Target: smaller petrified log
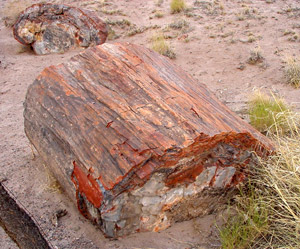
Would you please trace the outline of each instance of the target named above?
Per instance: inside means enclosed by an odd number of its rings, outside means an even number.
[[[31,45],[37,54],[62,53],[76,46],[87,47],[104,43],[108,34],[107,31],[106,25],[94,12],[60,4],[35,4],[22,12],[14,26],[13,30],[15,39],[25,45]]]
[[[0,180],[0,224],[11,238],[17,244],[20,249],[50,249],[52,248],[48,243],[41,233],[38,227],[35,223],[30,216],[24,209],[19,206],[13,198],[8,192],[5,188],[3,183]]]
[[[273,149],[269,140],[227,108],[203,85],[192,78],[168,59],[146,48],[132,44],[110,44],[106,43],[86,50],[63,64],[46,68],[29,88],[26,99],[24,113],[26,134],[46,163],[72,198],[76,199],[79,211],[99,226],[106,235],[112,237],[122,236],[138,231],[158,231],[166,228],[173,223],[209,213],[226,200],[226,193],[245,178],[248,165],[255,162],[252,151],[261,155]]]

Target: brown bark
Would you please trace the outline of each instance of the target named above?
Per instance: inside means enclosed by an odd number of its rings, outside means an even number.
[[[107,34],[106,24],[93,12],[61,4],[34,4],[21,13],[13,29],[15,39],[25,45],[31,45],[37,54],[62,53],[74,47],[87,47],[101,44],[105,42],[108,32]]]
[[[116,43],[93,47],[74,57],[67,63],[46,68],[29,88],[25,103],[25,130],[28,137],[70,196],[75,197],[82,214],[99,225],[106,235],[114,237],[137,231],[156,231],[166,228],[175,221],[187,219],[210,212],[219,204],[221,194],[215,195],[216,191],[223,194],[244,179],[247,165],[254,162],[251,150],[261,155],[273,149],[269,140],[241,119],[218,100],[205,86],[192,78],[168,59],[146,48],[128,43],[122,44]],[[194,206],[195,200],[207,200],[201,205]]]

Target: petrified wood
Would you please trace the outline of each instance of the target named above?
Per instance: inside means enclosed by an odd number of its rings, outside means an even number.
[[[41,232],[38,226],[27,212],[23,209],[9,193],[2,182],[0,180],[0,224],[13,241],[17,244],[19,249],[53,249],[47,241]]]
[[[103,44],[103,45],[91,48],[74,57],[67,63],[46,68],[28,89],[25,105],[25,130],[29,139],[71,197],[76,198],[79,210],[83,215],[99,225],[106,235],[112,237],[120,236],[139,231],[158,231],[166,228],[176,221],[184,220],[211,212],[219,203],[221,196],[245,178],[245,170],[248,164],[254,161],[252,150],[260,155],[273,149],[269,140],[241,119],[220,102],[216,98],[204,85],[199,83],[168,59],[144,47],[127,43]]]
[[[104,43],[108,34],[107,31],[106,24],[93,12],[61,4],[35,4],[22,12],[14,26],[13,31],[15,39],[25,45],[31,45],[36,54],[62,53],[77,46],[83,47],[87,47]]]

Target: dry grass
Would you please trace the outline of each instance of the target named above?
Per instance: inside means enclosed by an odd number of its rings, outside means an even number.
[[[155,5],[159,7],[163,4],[164,0],[155,0]]]
[[[285,61],[286,65],[285,66],[285,76],[288,83],[297,88],[300,86],[300,63],[299,59],[292,57],[287,57]]]
[[[238,21],[242,21],[248,19],[260,19],[262,18],[258,12],[259,11],[255,8],[252,8],[246,5],[242,5],[243,7],[243,8],[240,12],[236,13],[236,16]]]
[[[185,21],[187,20],[181,19],[177,19],[179,20],[176,20],[169,24],[169,27],[173,29],[181,30],[185,28],[185,29],[189,27],[189,22]]]
[[[20,13],[21,12],[33,4],[33,2],[29,0],[21,0],[23,1],[16,0],[12,0],[14,1],[9,1],[6,3],[1,11],[2,19],[3,20],[6,27],[12,27],[15,23],[17,20]]]
[[[178,13],[184,10],[186,6],[186,5],[184,0],[172,0],[170,4],[171,13],[174,14],[174,13]]]
[[[249,113],[250,121],[251,125],[257,129],[262,132],[269,133],[277,133],[284,134],[290,131],[296,129],[294,122],[295,118],[295,114],[291,111],[290,107],[281,99],[274,96],[271,97],[258,91],[256,91],[249,101]]]
[[[50,171],[46,166],[47,165],[43,165],[44,171],[46,175],[47,178],[46,183],[44,187],[45,190],[52,193],[61,193],[62,191],[61,185],[59,183]]]
[[[194,2],[194,6],[200,7],[203,12],[207,15],[211,16],[224,15],[226,14],[225,11],[224,3],[223,2],[218,0],[210,1],[201,1],[197,0],[195,1]]]
[[[157,18],[161,18],[164,17],[164,12],[157,10],[159,11],[156,11],[154,16]]]
[[[227,219],[225,224],[220,230],[220,238],[223,249],[239,249],[258,248],[253,246],[260,235],[265,234],[269,227],[268,222],[268,216],[267,209],[264,204],[259,201],[260,197],[256,192],[250,181],[244,188],[240,187],[240,194],[235,197],[235,205],[231,211],[234,214],[228,219]]]
[[[107,39],[110,40],[114,40],[119,38],[121,36],[119,35],[115,32],[116,31],[112,29],[114,28],[112,28],[108,25],[107,24],[108,30],[108,34]]]
[[[170,47],[168,43],[166,42],[163,34],[155,34],[152,38],[152,49],[157,52],[161,54],[170,58],[170,59],[174,59],[176,58],[176,54],[175,53]]]
[[[264,58],[262,54],[262,51],[260,47],[258,47],[260,46],[256,47],[250,51],[250,56],[248,60],[247,61],[248,63],[253,65],[258,63],[263,62]]]
[[[222,248],[227,249],[233,249],[237,248],[241,249],[252,248],[258,249],[273,248],[300,248],[300,145],[299,114],[294,113],[289,120],[289,130],[288,135],[283,135],[280,130],[281,123],[274,123],[276,133],[270,132],[270,137],[274,142],[276,149],[276,153],[265,158],[258,158],[257,165],[250,165],[248,182],[242,187],[241,194],[235,197],[235,203],[236,215],[229,219],[227,223],[220,231],[220,236],[222,243]]]

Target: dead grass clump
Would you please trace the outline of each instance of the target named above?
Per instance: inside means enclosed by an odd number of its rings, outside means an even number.
[[[137,34],[141,34],[142,33],[148,29],[148,28],[144,26],[142,27],[134,27],[127,32],[127,36],[133,36]]]
[[[262,54],[262,51],[260,47],[257,47],[253,49],[250,52],[250,56],[248,60],[247,61],[248,63],[252,65],[263,62],[264,58]]]
[[[175,53],[170,47],[168,43],[166,42],[163,34],[155,34],[152,38],[152,49],[157,52],[161,54],[170,58],[170,59],[174,59],[176,58],[176,54]]]
[[[283,14],[284,13],[288,15],[288,17],[293,18],[298,18],[300,15],[300,7],[296,6],[291,6],[287,7],[287,8],[283,10]]]
[[[59,183],[50,171],[45,165],[43,165],[44,169],[44,171],[46,174],[47,179],[46,182],[44,189],[47,191],[54,193],[61,193],[62,191],[61,185]]]
[[[288,41],[294,42],[299,41],[300,37],[299,34],[295,33],[297,34],[293,34],[290,38],[289,36]]]
[[[300,60],[293,57],[289,57],[284,61],[286,62],[285,69],[285,76],[287,80],[288,83],[297,88],[300,86]]]
[[[155,0],[155,5],[159,7],[163,4],[164,1],[162,0]]]
[[[116,34],[115,30],[114,30],[108,25],[107,24],[108,30],[108,34],[107,39],[110,40],[114,40],[119,38],[121,36],[117,34]]]
[[[205,14],[211,16],[216,16],[221,14],[224,15],[226,14],[224,10],[225,8],[223,2],[218,0],[210,1],[200,1],[196,0],[194,3],[194,6],[200,7]]]
[[[18,0],[15,0],[11,1],[7,1],[7,2],[4,6],[1,12],[2,18],[6,27],[11,27],[14,25],[18,18],[20,13],[21,12],[33,4],[32,1],[28,0],[24,0],[20,1]]]
[[[189,23],[186,20],[180,19],[178,20],[177,20],[173,22],[170,24],[169,25],[170,28],[180,30],[184,28],[185,28],[189,27]]]
[[[164,16],[164,12],[160,11],[156,11],[154,16],[157,18],[162,18]]]
[[[184,10],[186,6],[186,5],[184,0],[172,0],[170,4],[171,13],[174,14],[174,13],[178,13]]]
[[[257,40],[255,36],[253,35],[249,35],[248,38],[247,42],[248,41],[250,43],[252,43],[256,41]]]
[[[284,30],[283,33],[284,36],[288,35],[292,35],[296,34],[296,32],[292,30]]]
[[[148,26],[136,27],[134,24],[131,29],[127,32],[127,36],[133,36],[137,34],[140,34],[150,29],[157,29],[161,27],[157,25]]]
[[[250,124],[260,131],[264,133],[275,133],[285,134],[290,131],[295,129],[294,122],[295,118],[289,106],[281,99],[274,96],[270,97],[268,95],[264,94],[259,91],[256,91],[249,102],[249,110]]]
[[[121,28],[125,28],[130,26],[132,25],[130,21],[126,19],[118,20],[112,20],[108,19],[104,22],[106,22],[106,24],[113,26],[117,25],[118,26]]]
[[[105,7],[101,9],[101,12],[107,15],[118,15],[125,16],[125,15],[122,11],[117,9],[112,10],[106,9]]]
[[[292,128],[289,136],[282,136],[278,134],[271,136],[276,147],[276,153],[266,158],[259,158],[258,164],[250,168],[250,175],[247,183],[239,195],[235,198],[235,207],[237,214],[221,229],[220,233],[223,249],[233,249],[237,248],[241,249],[252,248],[260,249],[265,248],[300,248],[300,146],[300,133],[298,129],[294,130]],[[299,117],[296,113],[294,124],[299,128]]]
[[[236,16],[238,21],[242,21],[248,19],[260,19],[262,18],[259,14],[257,9],[256,8],[252,8],[246,5],[243,5],[243,8],[240,12],[236,13]]]

